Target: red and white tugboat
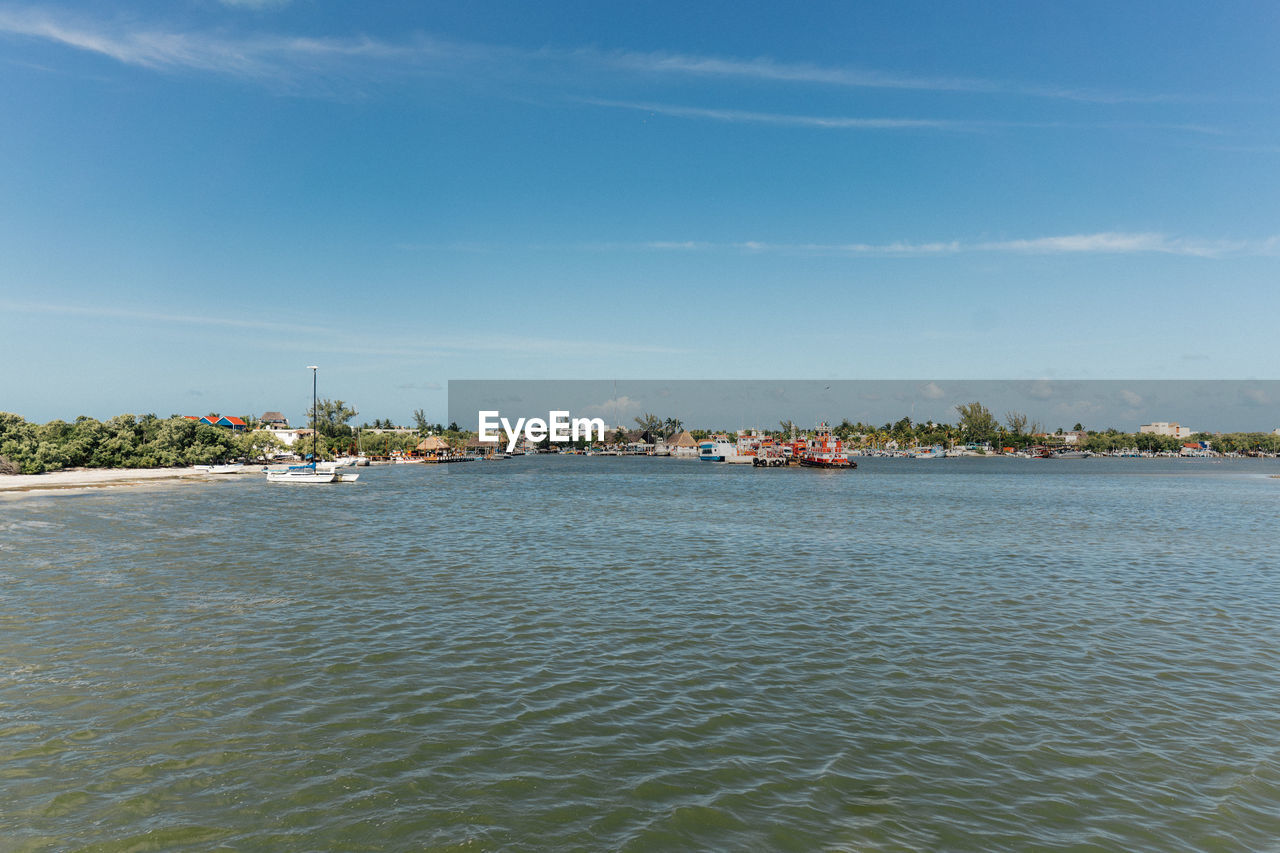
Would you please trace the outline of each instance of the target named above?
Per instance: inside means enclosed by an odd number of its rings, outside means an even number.
[[[819,424],[812,438],[808,439],[798,455],[797,460],[801,466],[831,469],[853,470],[857,467],[856,463],[850,461],[843,449],[841,440],[833,436],[826,422]]]

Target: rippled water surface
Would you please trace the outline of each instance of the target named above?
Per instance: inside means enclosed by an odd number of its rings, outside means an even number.
[[[857,472],[777,471],[658,459],[536,457],[492,463],[362,469],[360,483],[327,487],[268,485],[257,478],[0,500],[0,850],[131,850],[1245,850],[1276,849],[1280,831],[1280,479],[1280,464],[1127,460],[864,460]]]

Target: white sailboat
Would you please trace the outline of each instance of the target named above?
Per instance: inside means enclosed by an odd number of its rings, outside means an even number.
[[[312,461],[306,464],[291,466],[284,470],[266,471],[267,482],[277,483],[312,484],[344,482],[355,482],[360,475],[340,472],[337,463],[317,463],[317,419],[318,413],[316,376],[317,366],[312,365],[307,367],[313,371],[312,444]]]
[[[337,481],[338,473],[334,470],[319,469],[313,465],[303,465],[299,466],[293,466],[283,471],[268,471],[266,475],[268,482],[279,483],[299,483],[303,484],[324,483],[331,483]]]

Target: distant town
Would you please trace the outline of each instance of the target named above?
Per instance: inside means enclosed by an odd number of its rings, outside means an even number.
[[[29,474],[72,468],[149,468],[206,465],[233,460],[264,463],[288,459],[353,457],[382,462],[441,462],[502,456],[507,447],[479,441],[476,433],[451,424],[432,423],[421,409],[414,412],[412,425],[398,424],[387,418],[355,423],[357,410],[344,401],[323,399],[296,426],[280,411],[234,416],[219,414],[158,416],[122,414],[102,422],[88,417],[36,425],[13,413],[0,413],[0,473]],[[603,440],[558,444],[520,440],[513,450],[518,453],[551,452],[699,457],[708,443],[733,446],[733,454],[751,458],[764,444],[804,438],[821,429],[840,442],[841,452],[854,456],[935,458],[945,456],[1181,456],[1270,457],[1280,455],[1280,427],[1270,432],[1206,433],[1172,420],[1140,424],[1132,431],[1087,428],[1081,423],[1049,432],[1018,411],[998,417],[977,401],[956,407],[956,423],[914,422],[908,416],[882,426],[844,420],[829,427],[780,421],[775,427],[737,430],[689,428],[679,419],[646,413],[634,418],[632,424],[608,426]]]

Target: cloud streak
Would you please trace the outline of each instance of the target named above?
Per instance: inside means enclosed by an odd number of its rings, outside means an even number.
[[[1012,95],[1108,104],[1131,103],[1152,103],[1184,100],[1178,96],[1137,94],[966,77],[935,77],[888,73],[875,70],[778,61],[770,58],[740,59],[657,52],[619,52],[605,55],[605,60],[617,67],[652,74],[746,79],[794,84],[814,84],[833,87],[884,89],[998,95]]]
[[[1224,131],[1212,126],[1184,123],[1102,122],[1015,121],[995,120],[962,120],[896,117],[851,117],[786,114],[728,109],[693,107],[653,102],[638,102],[593,98],[578,98],[577,102],[600,107],[623,109],[679,118],[708,120],[731,123],[746,123],[835,130],[934,130],[973,132],[1016,128],[1053,130],[1076,129],[1147,129],[1170,130],[1211,135],[1223,135]]]
[[[1280,253],[1280,235],[1262,240],[1222,240],[1212,241],[1168,236],[1157,232],[1099,232],[1093,233],[991,241],[974,241],[863,243],[778,243],[758,241],[723,242],[689,241],[651,241],[635,244],[601,244],[599,248],[625,248],[659,251],[733,251],[745,253],[768,253],[812,255],[906,257],[944,256],[965,253],[991,253],[1033,255],[1092,255],[1161,254],[1205,258],[1217,258],[1235,256],[1273,256]]]
[[[619,101],[595,98],[581,98],[579,102],[590,105],[633,110],[681,118],[704,119],[733,123],[746,123],[827,129],[881,130],[916,129],[952,130],[959,131],[979,129],[984,123],[976,122],[922,118],[813,116],[807,115],[782,114],[740,110],[691,107],[656,103]]]
[[[610,51],[592,47],[524,49],[419,36],[396,42],[365,36],[320,38],[272,34],[239,35],[231,32],[166,29],[124,21],[108,22],[79,18],[33,6],[0,6],[0,34],[32,38],[107,57],[124,64],[160,72],[194,71],[227,75],[278,86],[297,87],[312,78],[338,73],[371,75],[431,70],[473,74],[478,66],[489,64],[489,74],[528,73],[538,68],[581,76],[582,71],[632,78],[735,81],[844,89],[868,89],[1023,97],[1103,104],[1176,102],[1188,99],[1175,95],[1131,93],[956,76],[923,76],[801,62],[786,62],[766,57],[746,59],[662,52]],[[221,0],[226,5],[259,10],[284,6],[289,0]],[[748,120],[732,116],[723,120]]]
[[[110,25],[62,16],[53,16],[42,10],[0,7],[0,33],[46,41],[159,73],[200,72],[232,77],[292,92],[328,92],[327,82],[337,77],[362,77],[374,72],[391,73],[435,63],[444,66],[465,56],[465,47],[421,38],[412,43],[396,44],[368,37],[326,38],[272,35],[239,36],[219,33],[170,31],[144,26]]]

